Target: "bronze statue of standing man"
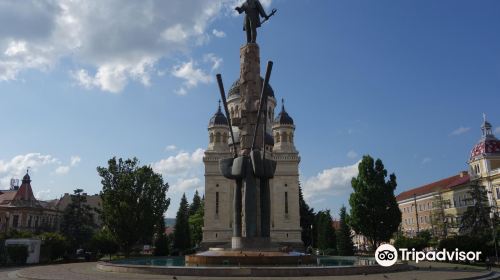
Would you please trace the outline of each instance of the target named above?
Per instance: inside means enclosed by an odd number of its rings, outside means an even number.
[[[243,30],[246,31],[247,39],[247,43],[256,43],[257,34],[257,30],[261,25],[260,17],[263,17],[265,19],[263,22],[269,19],[277,11],[274,8],[270,15],[267,15],[262,6],[259,0],[246,0],[240,7],[236,7],[235,10],[241,13],[245,12],[245,17],[243,26]]]

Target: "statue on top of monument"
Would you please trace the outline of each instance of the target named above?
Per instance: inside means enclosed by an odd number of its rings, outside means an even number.
[[[274,8],[271,13],[267,15],[262,6],[259,0],[247,0],[240,6],[235,8],[236,11],[241,14],[241,13],[245,12],[245,17],[243,26],[243,30],[246,31],[247,39],[247,43],[256,43],[257,32],[257,28],[261,26],[262,23],[266,21],[278,11]],[[265,18],[261,23],[260,18],[261,17]]]

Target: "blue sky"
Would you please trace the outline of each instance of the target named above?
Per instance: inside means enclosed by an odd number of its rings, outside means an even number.
[[[242,18],[231,11],[237,0],[207,1],[203,0],[141,1],[4,1],[0,2],[0,114],[4,133],[0,140],[0,187],[7,189],[10,177],[21,177],[27,167],[31,167],[34,192],[42,199],[55,198],[78,187],[90,193],[100,192],[100,180],[96,172],[96,166],[104,166],[110,157],[138,157],[143,164],[151,164],[171,186],[168,196],[173,200],[167,216],[174,217],[183,191],[191,198],[195,189],[203,190],[202,152],[207,145],[207,122],[217,108],[218,92],[214,79],[215,73],[222,73],[227,88],[239,76],[239,48],[245,39],[242,30]],[[381,158],[389,172],[395,172],[398,179],[397,193],[466,170],[469,151],[479,138],[483,111],[500,136],[500,1],[360,1],[267,0],[263,1],[266,9],[277,8],[279,12],[259,30],[258,41],[261,47],[261,59],[275,61],[271,82],[278,99],[285,98],[287,110],[294,119],[297,127],[295,138],[302,160],[299,168],[308,202],[317,209],[337,209],[347,202],[350,190],[350,178],[356,174],[356,164],[364,153]]]

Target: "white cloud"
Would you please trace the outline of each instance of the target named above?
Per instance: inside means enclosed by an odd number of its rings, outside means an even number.
[[[183,0],[146,0],[142,1],[128,0],[110,0],[106,1],[88,0],[19,1],[8,0],[0,2],[0,81],[16,80],[22,71],[30,69],[48,71],[64,58],[69,58],[75,66],[70,75],[78,85],[88,89],[94,88],[113,93],[121,92],[130,81],[136,81],[146,86],[150,85],[152,75],[157,72],[156,66],[160,60],[168,59],[177,54],[185,54],[198,45],[207,43],[210,33],[221,35],[220,31],[208,28],[217,15],[227,16],[234,13],[235,0],[218,0],[214,1],[198,0],[187,1]],[[270,1],[263,1],[264,6],[269,7]],[[202,74],[200,81],[205,80]]]
[[[184,80],[184,86],[176,92],[180,95],[184,95],[187,94],[187,89],[195,87],[200,83],[206,84],[212,82],[211,76],[204,71],[200,68],[198,68],[193,60],[184,63],[180,65],[175,66],[172,71],[172,75],[183,80]]]
[[[422,159],[422,164],[424,165],[430,163],[432,160],[432,158],[428,157],[426,157]]]
[[[354,151],[355,150],[351,150],[347,153],[347,157],[351,159],[355,159],[359,157],[359,154]]]
[[[170,190],[173,192],[179,193],[183,193],[190,190],[196,189],[200,187],[202,183],[200,179],[201,178],[195,177],[191,178],[183,179],[179,179],[171,186]]]
[[[458,128],[451,132],[451,135],[457,136],[463,134],[467,132],[472,128],[468,127],[464,127],[462,126]]]
[[[341,167],[335,167],[328,169],[322,171],[316,175],[305,180],[304,188],[303,189],[305,198],[309,198],[324,194],[342,194],[348,192],[351,188],[351,182],[352,178],[358,176],[358,166],[360,162],[359,160],[358,162],[352,165]]]
[[[60,166],[56,168],[55,173],[60,175],[67,174],[69,172],[70,168],[70,166]]]
[[[211,70],[214,71],[218,69],[221,65],[223,61],[223,59],[219,57],[218,57],[214,54],[213,53],[209,53],[204,56],[204,61],[212,63],[212,65]]]
[[[165,149],[165,151],[173,151],[177,150],[177,146],[173,145],[168,145]]]
[[[177,155],[166,158],[156,162],[152,164],[152,167],[155,172],[161,173],[167,176],[182,176],[189,173],[194,171],[202,167],[202,161],[204,154],[204,150],[200,148],[192,153],[185,152],[181,151]]]
[[[35,198],[39,200],[45,200],[51,198],[49,197],[51,193],[51,189],[45,189],[47,190],[42,190],[38,191],[34,194]]]
[[[213,35],[218,38],[222,38],[226,37],[226,33],[223,31],[215,29],[213,29],[212,32]]]
[[[81,158],[78,156],[72,156],[70,159],[70,165],[73,166],[77,165],[80,161],[81,163]]]
[[[72,167],[75,167],[81,160],[82,159],[78,156],[73,156],[70,158],[70,162],[69,165],[62,165],[57,167],[55,171],[56,174],[63,175],[68,173]]]
[[[58,163],[59,161],[54,157],[50,155],[44,155],[40,153],[30,153],[23,155],[18,155],[7,161],[0,160],[0,173],[2,177],[0,180],[1,186],[8,186],[11,178],[18,178],[22,177],[25,173],[27,169],[35,171],[40,167]]]

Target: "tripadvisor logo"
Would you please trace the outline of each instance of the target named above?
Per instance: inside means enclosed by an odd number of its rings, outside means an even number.
[[[406,248],[399,248],[399,254],[402,261],[414,261],[417,263],[420,261],[450,261],[454,262],[461,261],[478,261],[482,252],[480,251],[473,252],[471,251],[467,252],[456,249],[453,251],[449,251],[445,249],[438,251],[428,251],[430,252],[416,251],[414,248],[410,250]],[[398,259],[398,252],[395,247],[389,244],[383,244],[378,247],[375,253],[375,259],[379,265],[386,267],[394,265]]]
[[[382,266],[387,267],[394,265],[397,262],[398,258],[398,253],[395,247],[389,244],[381,244],[377,249],[375,253],[375,258],[378,264]]]

